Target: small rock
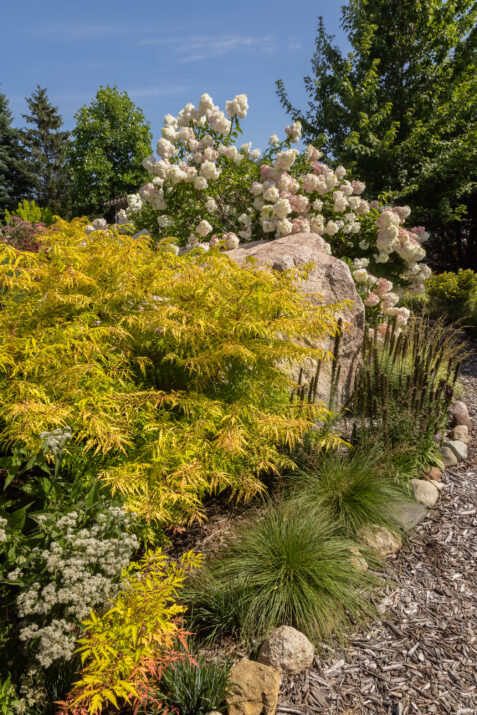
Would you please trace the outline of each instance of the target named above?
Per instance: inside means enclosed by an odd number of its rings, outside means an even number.
[[[456,440],[462,442],[467,445],[470,443],[470,437],[468,428],[466,424],[461,424],[454,427],[450,433],[450,440]]]
[[[393,504],[390,510],[390,516],[397,525],[401,527],[404,531],[409,532],[423,520],[427,514],[427,510],[421,503],[411,502],[400,502]]]
[[[383,556],[394,554],[402,547],[402,540],[399,534],[390,532],[389,530],[382,526],[376,525],[370,525],[361,528],[358,535],[360,540]]]
[[[289,626],[284,625],[280,627],[273,629],[262,645],[258,658],[259,662],[273,667],[286,674],[297,674],[311,667],[314,656],[314,646],[304,634],[297,630]]]
[[[437,467],[427,467],[426,469],[421,472],[424,477],[428,479],[430,479],[434,481],[439,480],[442,478],[442,474],[443,474],[442,470]]]
[[[427,507],[431,507],[435,505],[439,496],[439,492],[436,488],[430,481],[418,479],[411,479],[410,483],[412,487],[414,496],[417,502]]]
[[[451,423],[452,427],[460,425],[466,425],[470,433],[472,430],[472,424],[467,407],[461,400],[452,404],[449,409],[449,412],[451,416]]]
[[[206,714],[209,715],[223,715],[217,711],[210,711],[210,712]]]
[[[447,447],[453,452],[459,462],[467,458],[467,451],[468,453],[467,445],[462,442],[454,440],[450,440],[443,443],[443,447]]]
[[[231,692],[227,698],[228,715],[274,715],[278,704],[280,681],[280,673],[273,667],[244,658],[233,666],[230,673]]]
[[[442,482],[435,480],[430,480],[431,483],[435,486],[438,491],[442,491],[444,489],[444,485]]]
[[[349,550],[352,555],[350,561],[353,566],[356,570],[364,572],[368,570],[368,564],[366,560],[362,555],[358,548],[352,546]]]
[[[439,449],[443,463],[445,467],[449,467],[454,466],[458,463],[458,461],[454,453],[450,448],[444,446]]]

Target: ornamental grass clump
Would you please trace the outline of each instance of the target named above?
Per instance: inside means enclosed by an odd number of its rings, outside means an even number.
[[[124,497],[127,507],[148,521],[175,524],[200,517],[202,497],[228,489],[237,498],[247,499],[265,489],[260,476],[289,468],[292,463],[287,453],[309,433],[316,434],[316,421],[328,417],[326,409],[289,400],[289,391],[294,383],[285,371],[290,364],[329,357],[328,351],[304,346],[309,341],[324,340],[338,331],[336,316],[342,305],[318,306],[299,289],[307,267],[280,273],[249,263],[242,268],[216,249],[204,254],[200,249],[179,257],[166,241],[154,250],[148,237],[131,238],[116,231],[96,231],[86,240],[83,220],[60,222],[42,235],[40,253],[24,253],[0,244],[0,285],[3,290],[0,318],[0,416],[0,440],[11,445],[21,441],[34,452],[38,450],[42,433],[70,424],[77,444],[82,445],[112,491]]]
[[[318,455],[313,469],[309,464],[307,468],[291,476],[291,481],[294,497],[297,503],[316,511],[317,518],[325,513],[348,537],[355,538],[361,527],[370,524],[378,524],[395,527],[391,514],[393,505],[406,500],[405,493],[386,471],[386,460],[384,454],[378,450],[368,451],[359,450],[347,454],[332,452]]]
[[[226,712],[226,699],[230,689],[229,677],[232,661],[219,658],[208,662],[202,655],[190,660],[183,660],[164,672],[160,685],[160,698],[174,713],[174,708],[183,715],[207,715],[211,712]],[[161,713],[164,711],[151,709],[148,713]]]
[[[381,444],[390,456],[395,455],[401,472],[414,477],[416,472],[430,465],[440,465],[437,449],[447,423],[447,411],[455,392],[461,365],[467,354],[467,349],[456,329],[445,325],[442,320],[432,321],[424,317],[414,317],[401,332],[392,321],[384,330],[367,329],[363,346],[363,365],[357,379],[352,408],[355,417],[352,440],[354,444]]]
[[[190,627],[206,637],[211,623],[214,637],[228,635],[231,623],[240,627],[239,637],[249,643],[261,638],[275,626],[290,625],[305,633],[314,643],[329,639],[332,634],[340,635],[345,627],[357,621],[361,622],[374,612],[369,590],[377,584],[377,578],[369,573],[358,570],[352,561],[352,551],[357,544],[339,534],[337,525],[327,518],[297,503],[288,502],[272,505],[233,534],[220,558],[211,561],[185,591],[185,600],[190,609]],[[214,606],[219,601],[220,611],[214,614]],[[228,597],[230,616],[227,610],[226,593]],[[222,598],[217,600],[216,593],[221,593]],[[240,624],[233,623],[240,616]],[[242,611],[236,607],[240,601]]]

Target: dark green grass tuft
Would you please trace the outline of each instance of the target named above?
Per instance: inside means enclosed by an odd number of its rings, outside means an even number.
[[[168,708],[177,708],[182,715],[207,715],[210,711],[226,712],[226,698],[228,694],[229,686],[228,679],[232,661],[220,659],[213,661],[206,661],[204,657],[200,656],[195,658],[197,665],[191,663],[186,660],[178,663],[172,668],[165,671],[160,683],[160,698]]]
[[[314,469],[310,468],[293,476],[296,501],[329,516],[347,536],[354,538],[362,526],[370,523],[390,526],[394,526],[391,514],[392,505],[407,500],[404,490],[384,472],[383,465],[384,454],[380,452],[365,452],[360,450],[350,454],[341,454],[331,453],[323,454],[321,460],[317,461]]]
[[[190,608],[190,627],[200,633],[208,632],[216,637],[238,632],[242,641],[249,642],[262,637],[272,628],[284,624],[294,626],[316,642],[330,637],[332,633],[340,635],[345,627],[375,613],[369,592],[379,579],[368,572],[360,572],[351,564],[350,550],[356,544],[336,532],[336,526],[328,519],[294,501],[269,506],[264,513],[252,519],[236,532],[220,558],[210,562],[187,590],[186,601]]]

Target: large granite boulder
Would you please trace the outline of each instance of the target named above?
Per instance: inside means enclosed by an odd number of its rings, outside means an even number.
[[[236,249],[225,252],[233,259],[241,264],[245,262],[248,256],[252,256],[261,264],[268,264],[275,270],[282,271],[309,263],[313,263],[314,267],[307,280],[302,282],[301,287],[305,293],[320,294],[317,304],[330,304],[340,302],[346,299],[353,301],[352,305],[339,314],[348,325],[343,332],[339,345],[338,358],[339,373],[335,393],[334,407],[345,404],[352,393],[356,371],[360,362],[365,320],[364,306],[357,292],[348,266],[340,260],[327,254],[324,249],[325,241],[316,233],[298,233],[270,241],[258,241],[242,244]],[[328,405],[331,387],[332,361],[326,361],[320,366],[316,399],[323,401]],[[316,374],[318,363],[311,359],[303,370],[302,379],[303,384],[309,384]],[[334,339],[328,339],[316,346],[333,351]],[[297,379],[299,371],[297,367],[292,376]]]

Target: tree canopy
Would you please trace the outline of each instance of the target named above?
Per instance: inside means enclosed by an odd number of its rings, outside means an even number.
[[[0,216],[7,209],[11,209],[15,207],[19,200],[29,196],[31,192],[31,187],[25,151],[20,141],[21,137],[20,131],[12,126],[12,116],[6,96],[0,92]]]
[[[277,81],[277,91],[282,104],[294,119],[302,121],[305,139],[323,149],[327,160],[333,159],[353,168],[359,177],[366,181],[370,195],[391,191],[396,201],[409,203],[418,220],[431,230],[440,261],[477,268],[477,32],[476,28],[477,4],[472,0],[350,0],[342,10],[341,22],[352,48],[346,56],[335,46],[320,17],[310,76],[305,77],[305,86],[310,99],[306,111],[293,107],[282,80]]]
[[[65,217],[68,213],[69,197],[69,179],[66,164],[66,158],[69,141],[69,132],[60,130],[63,123],[57,108],[51,105],[45,90],[38,85],[30,97],[25,99],[31,114],[22,115],[26,121],[27,127],[22,133],[22,138],[27,154],[27,164],[32,177],[33,189],[33,195],[39,206],[49,208]]]
[[[150,155],[152,136],[149,123],[145,119],[142,110],[136,106],[125,92],[120,92],[116,86],[100,87],[90,106],[85,105],[75,114],[76,124],[72,132],[72,141],[69,153],[73,207],[76,215],[87,214],[104,214],[103,203],[107,200],[126,193],[134,192],[147,176],[142,166],[143,159]]]

